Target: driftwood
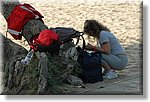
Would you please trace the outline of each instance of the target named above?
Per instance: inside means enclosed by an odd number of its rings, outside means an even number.
[[[63,82],[66,78],[66,77],[72,73],[73,73],[74,67],[77,62],[77,52],[75,47],[73,43],[71,42],[65,44],[61,46],[60,52],[58,56],[56,56],[52,57],[51,54],[47,53],[42,53],[36,52],[36,58],[34,55],[34,57],[28,66],[22,65],[20,61],[21,61],[22,57],[23,59],[27,53],[27,51],[23,48],[14,43],[10,40],[2,36],[3,40],[4,54],[3,58],[4,62],[4,66],[3,70],[5,74],[4,75],[4,83],[5,85],[3,94],[52,94],[51,92],[52,87],[58,82]],[[30,20],[24,27],[23,32],[23,36],[28,40],[34,35],[40,33],[42,30],[47,29],[47,26],[39,20]],[[16,2],[5,1],[1,2],[2,12],[1,12],[5,19],[7,19],[9,15],[15,6],[19,4],[18,0],[14,1]]]

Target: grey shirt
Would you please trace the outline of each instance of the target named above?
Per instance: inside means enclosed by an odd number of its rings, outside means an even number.
[[[111,50],[110,54],[118,55],[119,54],[124,54],[125,52],[123,48],[118,41],[118,39],[110,32],[105,31],[101,31],[100,34],[100,44],[103,44],[105,42],[109,42],[110,44]]]

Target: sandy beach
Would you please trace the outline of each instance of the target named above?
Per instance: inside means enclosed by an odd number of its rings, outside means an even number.
[[[68,0],[64,3],[60,0],[50,0],[47,2],[48,0],[42,0],[38,2],[33,1],[29,0],[20,0],[23,4],[23,2],[31,4],[34,8],[36,8],[44,17],[43,21],[44,20],[45,24],[49,27],[72,27],[76,29],[77,30],[82,31],[84,21],[88,19],[95,19],[102,23],[110,29],[119,40],[120,42],[123,46],[128,56],[129,60],[127,67],[123,70],[118,72],[120,76],[140,75],[142,74],[143,66],[143,55],[142,53],[143,41],[142,35],[143,37],[142,30],[142,4],[140,1],[128,2],[120,3],[122,2],[112,2],[108,3],[104,2],[93,2],[91,3],[87,1],[93,1],[91,0],[87,0],[85,3],[85,0],[81,0],[81,1],[77,3],[78,0],[75,1],[77,2],[73,2],[67,3]],[[6,28],[6,22],[2,15],[0,13],[0,32],[4,34],[5,34]],[[18,44],[20,44],[28,49],[28,45],[23,40],[21,41],[15,41],[12,37],[8,35],[8,37]],[[139,88],[141,88],[140,86],[139,84]]]

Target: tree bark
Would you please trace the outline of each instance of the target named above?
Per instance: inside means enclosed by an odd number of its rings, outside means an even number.
[[[4,42],[4,67],[3,69],[6,75],[3,77],[6,79],[5,84],[5,94],[51,94],[51,92],[46,92],[51,90],[51,86],[52,88],[57,81],[62,82],[68,75],[72,73],[73,70],[77,60],[77,52],[75,47],[73,43],[67,43],[62,46],[61,47],[60,52],[58,56],[53,57],[48,53],[41,53],[37,52],[36,54],[36,58],[34,58],[28,66],[25,66],[21,64],[20,60],[24,57],[27,52],[23,47],[19,48],[17,44],[14,48],[14,42],[12,45],[12,42],[4,37],[3,36]],[[32,37],[32,36],[41,32],[42,30],[47,29],[47,27],[44,23],[39,20],[31,20],[25,24],[23,31],[23,35],[27,41],[28,40]],[[9,15],[15,6],[19,4],[19,0],[15,0],[15,2],[5,1],[1,2],[2,12],[1,12],[5,19],[7,19]],[[35,79],[33,83],[35,83],[33,86],[29,86],[32,84],[30,80],[32,80],[32,75],[34,79]],[[25,90],[32,90],[35,89],[36,91],[37,92],[26,91],[25,93]],[[8,45],[5,44],[5,42],[9,41]],[[5,51],[5,50],[9,48],[11,50]],[[28,72],[30,72],[34,74],[34,76]],[[19,49],[21,49],[21,51],[19,54]],[[13,51],[13,54],[9,53]],[[20,88],[16,89],[16,86]],[[15,54],[18,53],[19,55]],[[35,72],[35,73],[32,72],[36,71]],[[38,85],[34,85],[36,84],[38,84]],[[34,88],[30,88],[33,87],[35,87]]]

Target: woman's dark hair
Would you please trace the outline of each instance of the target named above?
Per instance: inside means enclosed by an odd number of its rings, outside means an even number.
[[[95,20],[86,20],[84,24],[84,33],[89,34],[87,35],[92,36],[96,38],[99,38],[99,35],[102,30],[104,30],[110,32],[110,30],[106,27],[97,21]]]

